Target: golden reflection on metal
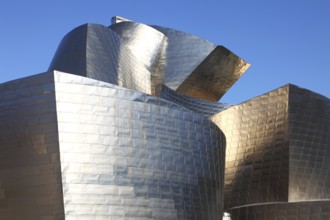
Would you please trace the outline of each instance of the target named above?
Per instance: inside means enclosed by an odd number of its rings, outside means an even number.
[[[225,170],[225,187],[224,191],[225,209],[232,214],[233,219],[247,218],[252,219],[276,219],[280,216],[288,218],[314,218],[316,213],[312,211],[317,207],[326,207],[330,205],[330,195],[329,152],[326,146],[330,146],[330,99],[307,90],[290,84],[225,110],[209,118],[218,125],[225,134],[227,143]],[[329,212],[327,208],[317,211],[317,216],[324,216],[320,219],[327,219]],[[301,216],[288,210],[296,210],[302,212]]]

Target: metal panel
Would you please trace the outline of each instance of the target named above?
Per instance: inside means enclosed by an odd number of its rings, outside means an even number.
[[[165,100],[90,79],[57,72],[56,77],[56,91],[57,109],[65,211],[66,219],[81,218],[101,218],[112,217],[166,219],[217,219],[222,211],[222,190],[224,154],[224,137],[221,131],[211,122],[201,115],[188,110]]]
[[[163,34],[155,29],[143,24],[134,22],[121,22],[116,24],[111,25],[109,28],[117,33],[122,39],[121,44],[130,49],[130,50],[140,63],[147,68],[150,73],[147,77],[141,78],[141,72],[134,68],[132,74],[135,79],[141,79],[138,81],[140,84],[145,83],[150,83],[151,91],[147,93],[153,95],[158,95],[162,84],[163,84],[164,69],[167,63],[163,62],[166,56],[165,52],[167,47],[167,37]]]
[[[330,196],[330,178],[329,173],[330,163],[328,159],[330,155],[330,99],[305,89],[290,84],[273,91],[223,111],[210,118],[224,131],[227,141],[225,179],[225,207],[230,208],[257,203],[263,203],[283,201],[291,202],[321,200],[328,200]]]
[[[86,24],[75,29],[66,35],[61,42],[59,47],[50,65],[49,70],[58,70],[71,73],[114,84],[150,94],[155,94],[157,85],[162,82],[162,78],[156,74],[152,76],[147,66],[137,58],[131,50],[124,44],[119,36],[112,30],[102,25]]]
[[[210,117],[210,119],[216,123],[224,133],[226,137],[226,147],[225,182],[224,195],[226,208],[255,203],[260,203],[280,201],[287,201],[288,197],[289,167],[288,114],[288,94],[289,90],[287,86],[273,91],[230,108]]]
[[[84,76],[122,86],[131,89],[158,96],[160,92],[162,84],[185,95],[212,101],[217,101],[245,71],[249,67],[247,63],[223,47],[215,45],[207,41],[183,32],[158,26],[150,26],[114,17],[114,23],[108,28],[101,25],[87,24],[75,29],[65,36],[58,49],[48,70],[58,70]]]
[[[194,97],[199,99],[203,99],[213,101],[218,101],[227,91],[243,74],[249,67],[251,65],[246,62],[224,47],[222,46],[217,46],[202,62],[202,63],[197,66],[182,84],[178,87],[176,91],[186,95]]]
[[[150,26],[166,35],[168,39],[168,46],[166,52],[165,63],[167,64],[164,75],[165,77],[165,85],[175,91],[185,80],[202,61],[212,52],[216,45],[197,37],[184,32],[168,28],[157,26]]]
[[[52,74],[41,74],[5,83],[0,85],[0,220],[7,220],[36,219],[47,219],[60,220],[64,219],[63,199],[61,181],[61,171],[59,157],[59,144],[58,139],[54,80]]]
[[[315,200],[324,199],[330,199],[330,140],[330,99],[308,90],[300,88],[291,84],[289,87],[289,130],[290,152],[290,164],[289,201]]]
[[[160,97],[167,100],[187,108],[196,112],[202,114],[206,117],[208,117],[219,112],[224,110],[232,106],[234,105],[232,105],[223,103],[213,102],[210,101],[197,99],[187,96],[181,94],[172,90],[164,85],[163,86],[160,95]]]

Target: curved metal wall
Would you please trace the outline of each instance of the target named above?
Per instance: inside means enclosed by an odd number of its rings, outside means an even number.
[[[217,46],[207,41],[183,32],[158,26],[150,26],[130,21],[123,21],[107,27],[101,25],[87,24],[75,29],[64,37],[51,63],[49,70],[58,70],[84,76],[118,85],[152,95],[159,95],[162,85],[165,85],[173,90],[192,97],[213,101],[217,101],[248,68],[250,65],[222,46]]]
[[[61,73],[56,73],[56,93],[63,189],[66,219],[105,217],[106,216],[131,218],[176,219],[218,219],[222,209],[222,188],[224,153],[224,137],[220,130],[211,122],[207,118],[167,101],[104,83],[100,85],[99,81]]]
[[[202,61],[215,49],[216,45],[197,37],[184,32],[168,28],[157,26],[150,26],[161,32],[168,38],[168,46],[166,50],[166,67],[164,75],[165,79],[165,85],[175,91],[185,80]]]
[[[184,107],[201,114],[205,116],[205,117],[209,117],[232,106],[233,105],[222,103],[214,102],[203,100],[197,99],[187,96],[181,94],[172,90],[164,85],[163,85],[161,90],[160,97]]]
[[[155,75],[152,75],[145,63],[141,62],[127,46],[122,43],[122,39],[112,30],[102,25],[90,24],[86,24],[75,29],[66,35],[61,42],[59,47],[50,65],[49,70],[57,70],[91,78],[99,80],[150,94],[155,94],[157,85],[162,82],[162,78]]]
[[[122,39],[121,44],[129,49],[139,62],[141,62],[150,73],[144,77],[141,75],[141,71],[136,71],[136,68],[132,68],[133,79],[139,80],[139,84],[145,83],[150,83],[149,87],[151,91],[147,93],[153,95],[158,95],[161,86],[164,80],[163,73],[167,63],[163,61],[166,56],[167,40],[166,36],[160,32],[146,25],[140,23],[132,22],[121,22],[116,24],[111,25],[109,28],[117,33]]]
[[[149,26],[140,23],[132,22],[121,22],[116,24],[109,26],[109,28],[118,34],[121,38],[124,45],[129,48],[136,57],[142,62],[147,65],[150,71],[155,72],[152,68],[157,67],[159,57],[163,50],[164,43],[168,40],[164,34]]]
[[[60,43],[50,64],[48,71],[55,70],[55,69],[60,71],[67,72],[83,76],[87,76],[86,61],[86,46],[87,38],[88,24],[84,24],[74,29],[64,36]]]

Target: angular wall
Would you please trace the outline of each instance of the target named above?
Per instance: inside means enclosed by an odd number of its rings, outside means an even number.
[[[330,99],[305,89],[290,84],[230,108],[210,117],[224,132],[227,140],[224,197],[226,210],[233,214],[233,219],[265,219],[290,218],[294,216],[313,220],[316,215],[320,219],[326,219],[329,214],[328,209],[323,208],[317,212],[312,211],[320,206],[325,207],[329,205],[330,197],[329,191],[330,187],[329,174],[330,163],[329,159],[330,155]]]
[[[296,86],[290,85],[289,102],[289,134],[290,158],[289,201],[301,201],[330,199],[330,125],[330,99],[306,89],[302,89]]]
[[[249,64],[227,49],[222,46],[217,46],[189,75],[176,90],[177,92],[193,97],[210,101],[217,102],[238,79],[242,76],[245,71],[249,68],[250,64]]]
[[[232,107],[210,117],[211,120],[217,124],[224,133],[226,137],[226,142],[225,187],[224,191],[225,199],[225,207],[227,208],[254,203],[261,203],[279,201],[287,201],[288,196],[289,166],[289,150],[288,127],[288,99],[289,87],[283,87]]]
[[[6,83],[0,85],[0,220],[7,220],[36,219],[52,219],[60,220],[64,219],[64,209],[62,189],[59,144],[57,126],[55,91],[54,79],[51,74],[42,74]]]

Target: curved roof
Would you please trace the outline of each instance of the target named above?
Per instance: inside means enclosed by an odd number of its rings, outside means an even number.
[[[176,30],[158,26],[150,26],[116,17],[112,25],[108,27],[102,25],[88,24],[79,27],[70,32],[63,38],[48,70],[58,70],[92,78],[150,94],[159,96],[162,85],[187,96],[212,101],[218,101],[225,93],[240,77],[250,65],[223,46],[218,46],[195,36]]]

